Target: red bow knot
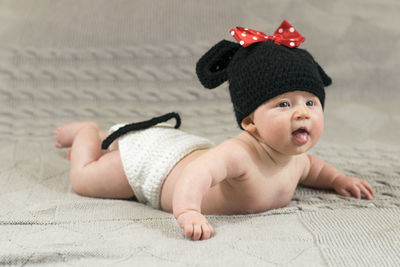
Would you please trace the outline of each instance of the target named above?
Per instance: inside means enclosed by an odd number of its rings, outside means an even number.
[[[298,47],[301,43],[305,41],[305,37],[302,36],[291,24],[284,20],[271,37],[261,32],[246,28],[240,27],[236,27],[236,29],[231,29],[231,34],[244,48],[252,44],[257,42],[266,41],[270,40],[279,45],[283,45],[291,48]]]

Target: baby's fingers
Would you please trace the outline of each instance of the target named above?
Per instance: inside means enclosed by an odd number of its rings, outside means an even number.
[[[214,231],[210,224],[203,223],[201,226],[202,230],[202,235],[201,240],[206,240],[210,238],[212,235],[213,237]]]
[[[358,199],[361,199],[361,192],[358,186],[353,184],[353,185],[348,188],[347,190],[350,194],[350,196],[353,196]]]
[[[366,187],[362,186],[361,189],[362,194],[365,196],[366,196],[366,198],[370,200],[373,199],[372,194]]]
[[[359,187],[358,186],[354,186],[352,189],[352,192],[354,196],[358,199],[361,199],[361,191]]]
[[[374,189],[372,187],[367,181],[363,180],[362,183],[367,190],[369,191],[372,196],[375,195]]]
[[[201,238],[202,232],[201,225],[199,224],[194,224],[193,227],[193,233],[192,240],[199,240]]]
[[[192,237],[192,236],[194,232],[194,225],[189,223],[190,224],[186,224],[184,227],[184,231],[186,239],[187,238]]]
[[[345,189],[339,189],[338,192],[340,194],[347,197],[351,197],[352,196],[350,192],[349,192]]]

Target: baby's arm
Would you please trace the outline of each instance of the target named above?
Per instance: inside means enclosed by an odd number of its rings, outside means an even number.
[[[315,156],[307,155],[308,160],[306,166],[304,174],[300,181],[300,184],[307,186],[324,189],[334,189],[338,193],[342,195],[350,197],[352,195],[359,199],[361,198],[361,194],[365,195],[368,199],[372,199],[374,194],[374,190],[365,180],[358,178],[344,175],[339,171],[332,166]]]
[[[238,177],[242,175],[244,171],[244,166],[242,158],[243,150],[237,142],[233,140],[229,140],[211,149],[187,166],[182,173],[182,179],[179,179],[174,190],[173,203],[173,213],[180,226],[184,231],[186,237],[191,237],[193,240],[206,239],[210,238],[214,233],[213,229],[206,219],[201,213],[201,205],[203,196],[208,192],[211,187],[219,183],[229,177]]]

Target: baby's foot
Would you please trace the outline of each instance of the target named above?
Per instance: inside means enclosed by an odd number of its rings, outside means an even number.
[[[55,131],[55,136],[56,140],[55,147],[60,148],[71,147],[73,141],[76,135],[79,131],[79,130],[88,125],[93,124],[93,122],[75,122],[77,123],[72,123],[57,127]]]
[[[71,159],[71,149],[69,149],[66,156],[66,158],[69,162]]]

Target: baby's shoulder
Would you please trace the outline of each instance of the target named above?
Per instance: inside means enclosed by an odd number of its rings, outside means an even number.
[[[234,137],[224,141],[213,148],[214,149],[218,151],[226,157],[230,158],[232,162],[237,163],[242,163],[242,164],[246,162],[253,157],[250,155],[253,154],[254,149],[247,143],[242,140],[242,139],[235,137]]]

